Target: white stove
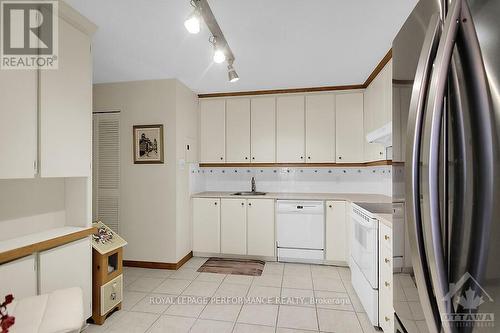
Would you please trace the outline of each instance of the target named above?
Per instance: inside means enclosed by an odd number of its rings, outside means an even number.
[[[350,267],[352,275],[352,285],[358,295],[367,314],[374,326],[379,326],[378,317],[378,290],[379,286],[378,275],[378,257],[379,253],[378,244],[378,235],[379,221],[376,214],[390,214],[393,212],[392,203],[353,203],[351,207],[352,230]]]

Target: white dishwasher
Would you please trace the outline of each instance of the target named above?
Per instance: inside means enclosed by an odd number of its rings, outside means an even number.
[[[277,249],[278,261],[303,262],[315,262],[324,260],[325,239],[324,202],[320,201],[305,201],[277,200],[276,206],[277,218]]]

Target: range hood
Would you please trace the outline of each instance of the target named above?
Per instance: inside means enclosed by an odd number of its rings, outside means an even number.
[[[366,135],[366,138],[369,143],[376,143],[384,145],[384,147],[391,147],[392,145],[392,121],[383,126],[371,132]]]

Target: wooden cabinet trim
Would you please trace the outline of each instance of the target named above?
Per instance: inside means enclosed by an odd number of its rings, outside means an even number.
[[[388,166],[392,165],[392,160],[380,160],[382,161],[377,161],[358,163],[200,163],[199,166],[202,167],[213,167],[211,168],[220,167],[293,167],[298,167],[302,168],[313,167],[336,167],[340,168],[347,167],[360,167],[383,166]]]
[[[82,239],[94,233],[97,229],[93,227],[65,235],[46,240],[0,253],[0,264],[1,264],[30,255],[34,253],[44,251]]]

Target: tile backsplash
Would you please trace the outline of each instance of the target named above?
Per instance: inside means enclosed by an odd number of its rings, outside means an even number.
[[[343,168],[339,167],[331,168],[326,167],[310,168],[282,168],[264,167],[238,168],[222,167],[214,168],[200,167],[196,164],[190,164],[190,189],[192,194],[205,191],[250,191],[251,176],[256,178],[257,191],[272,192],[292,192],[305,193],[309,192],[326,193],[362,193],[392,195],[392,166],[386,166],[355,168]]]

